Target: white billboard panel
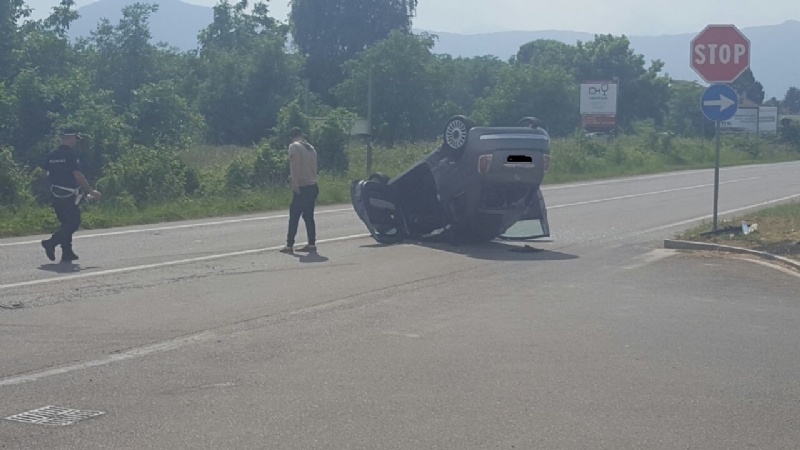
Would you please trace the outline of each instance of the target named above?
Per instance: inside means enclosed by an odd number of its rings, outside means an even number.
[[[759,133],[777,133],[778,129],[778,107],[761,107],[759,113]]]
[[[720,122],[720,127],[722,132],[747,133],[757,134],[759,131],[759,108],[739,108],[736,114],[730,120]]]
[[[586,81],[581,84],[580,95],[580,114],[585,115],[617,115],[617,102],[618,84],[614,81]]]

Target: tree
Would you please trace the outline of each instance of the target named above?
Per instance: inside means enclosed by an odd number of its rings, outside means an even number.
[[[18,48],[22,38],[22,34],[18,24],[21,20],[30,16],[31,11],[26,5],[24,0],[0,0],[0,80],[9,80],[15,72],[14,50]]]
[[[800,114],[800,90],[796,87],[790,87],[787,92],[781,105],[788,110],[792,114]]]
[[[204,124],[202,116],[183,99],[177,93],[176,83],[171,80],[145,85],[135,91],[131,104],[132,128],[134,132],[134,143],[150,147],[158,145],[176,149],[185,148],[195,141],[192,140],[202,134]]]
[[[441,78],[447,81],[444,86],[445,90],[442,105],[442,116],[451,116],[457,114],[469,114],[473,111],[475,103],[479,98],[489,94],[498,83],[502,70],[507,64],[493,56],[485,56],[470,58],[453,58],[449,55],[437,55]]]
[[[535,67],[558,67],[563,69],[568,72],[573,73],[578,56],[578,49],[574,46],[559,41],[547,39],[542,39],[527,43],[521,46],[515,58],[515,63],[532,65]]]
[[[445,81],[436,57],[431,53],[434,43],[434,39],[426,35],[419,36],[393,31],[388,38],[362,53],[357,59],[345,63],[344,68],[347,79],[333,90],[339,103],[363,117],[367,115],[369,72],[373,71],[373,127],[377,140],[390,144],[405,140],[414,140],[432,137],[439,133],[443,120],[436,106],[443,97]]]
[[[731,85],[741,97],[745,97],[759,105],[763,104],[765,97],[765,93],[763,85],[755,79],[754,75],[751,69],[748,69],[744,72]]]
[[[507,67],[503,70],[497,86],[487,97],[477,101],[473,118],[483,126],[515,126],[522,117],[535,116],[542,120],[550,133],[556,136],[565,136],[575,130],[579,123],[579,92],[572,76],[562,68],[539,68],[531,66]]]
[[[623,128],[630,128],[632,121],[653,119],[658,127],[662,125],[668,109],[669,87],[670,77],[660,75],[664,65],[660,60],[654,60],[647,69],[642,54],[636,54],[630,47],[630,42],[626,36],[599,35],[592,41],[585,43],[577,42],[578,55],[576,62],[576,81],[617,79],[619,83],[618,108],[617,115],[618,121]]]
[[[208,131],[207,138],[211,143],[248,145],[257,142],[268,136],[275,125],[280,108],[299,95],[298,62],[285,51],[289,28],[280,25],[268,15],[266,4],[259,3],[254,6],[252,14],[245,13],[247,1],[232,5],[224,0],[214,8],[214,22],[200,34],[200,69],[204,74],[199,93],[199,107],[206,120]]]
[[[695,82],[683,81],[673,81],[670,87],[669,114],[668,112],[667,125],[668,130],[679,135],[690,137],[702,136],[704,131],[713,130],[713,123],[707,120],[701,112],[699,101],[705,89],[704,87]]]
[[[416,10],[418,0],[291,0],[290,19],[294,41],[301,53],[307,57],[306,76],[310,81],[310,88],[329,102],[333,102],[336,98],[328,91],[345,79],[340,65],[354,58],[374,43],[386,39],[393,30],[408,34],[411,28],[411,19]]]
[[[119,105],[127,108],[130,104],[135,90],[145,84],[157,81],[155,76],[157,49],[150,43],[151,37],[149,26],[150,15],[158,10],[158,6],[135,3],[122,9],[123,18],[113,27],[107,19],[103,19],[91,36],[89,49],[95,76],[96,87],[114,92],[114,101]]]

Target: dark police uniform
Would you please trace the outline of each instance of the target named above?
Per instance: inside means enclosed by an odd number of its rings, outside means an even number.
[[[81,225],[81,213],[79,205],[84,195],[73,171],[80,171],[80,163],[78,150],[69,146],[61,145],[47,155],[41,167],[47,171],[51,194],[51,202],[60,224],[59,228],[50,239],[42,242],[43,247],[47,250],[49,259],[54,260],[54,251],[57,246],[61,244],[63,260],[70,261],[76,260],[77,257],[72,250],[72,241],[73,235]]]

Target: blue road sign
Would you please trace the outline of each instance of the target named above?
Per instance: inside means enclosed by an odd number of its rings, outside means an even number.
[[[701,108],[703,113],[709,120],[717,122],[726,121],[732,118],[738,110],[739,103],[739,99],[735,90],[729,86],[724,84],[715,84],[707,88],[701,99]]]

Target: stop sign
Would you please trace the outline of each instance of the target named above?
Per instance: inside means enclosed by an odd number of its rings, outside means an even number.
[[[691,66],[707,83],[732,83],[750,66],[750,41],[733,25],[709,25],[691,41]]]

